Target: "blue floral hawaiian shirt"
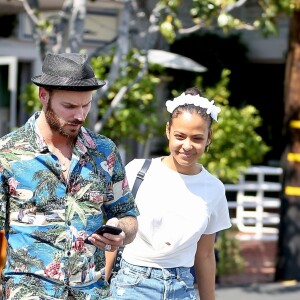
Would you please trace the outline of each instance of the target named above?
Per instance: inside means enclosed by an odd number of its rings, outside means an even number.
[[[104,266],[105,261],[104,252],[89,242],[86,238],[107,219],[114,217],[121,218],[125,216],[137,216],[139,213],[129,188],[119,153],[114,143],[109,139],[82,127],[72,154],[69,180],[65,180],[62,174],[61,166],[56,156],[50,152],[42,137],[36,127],[36,119],[40,113],[35,113],[25,125],[1,138],[0,143],[0,229],[4,229],[8,244],[7,260],[3,273],[3,284],[5,288],[4,299],[67,299],[67,295],[71,293],[75,299],[102,299],[109,294],[109,287],[106,281],[101,278],[101,270]]]

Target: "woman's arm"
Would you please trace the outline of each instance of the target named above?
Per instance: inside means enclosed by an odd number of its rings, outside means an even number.
[[[214,247],[215,245],[215,234],[211,234],[209,235],[202,235],[197,245],[197,250],[196,252],[194,265],[196,278],[199,294],[201,300],[215,300],[215,282],[216,264]]]

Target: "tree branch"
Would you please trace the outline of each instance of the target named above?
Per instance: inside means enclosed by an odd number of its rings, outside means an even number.
[[[26,13],[32,22],[34,24],[39,27],[40,26],[42,25],[41,21],[36,16],[33,9],[32,9],[30,5],[29,5],[27,0],[19,0],[17,1],[21,2],[23,6]]]

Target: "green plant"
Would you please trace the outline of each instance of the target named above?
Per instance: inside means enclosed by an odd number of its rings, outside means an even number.
[[[35,111],[41,110],[42,106],[41,102],[39,100],[38,91],[38,87],[32,83],[29,83],[23,87],[23,91],[21,95],[20,94],[20,99],[23,103],[25,110],[30,114]]]
[[[222,106],[222,113],[217,124],[213,125],[214,132],[212,144],[207,152],[202,156],[201,161],[206,167],[210,171],[224,182],[237,182],[240,176],[240,172],[244,170],[252,164],[260,163],[262,161],[265,154],[270,148],[264,142],[261,137],[257,134],[256,129],[262,125],[262,120],[257,109],[254,106],[248,105],[241,109],[238,109],[234,107]]]
[[[136,83],[130,88],[118,105],[113,111],[111,115],[104,125],[101,133],[108,136],[119,143],[121,143],[130,138],[142,143],[153,137],[161,134],[161,125],[159,121],[158,106],[159,101],[156,97],[155,89],[156,85],[160,83],[160,79],[158,75],[158,70],[156,74],[148,72]],[[102,97],[98,102],[100,120],[109,107],[112,101],[122,87],[130,85],[136,77],[142,68],[142,62],[139,60],[140,54],[137,49],[131,49],[126,57],[127,64],[120,67],[120,75],[107,94]],[[91,64],[94,68],[96,77],[101,78],[105,78],[112,64],[113,52],[109,55],[99,56],[91,60]]]
[[[245,264],[244,258],[241,256],[240,249],[238,241],[232,231],[234,231],[234,227],[233,229],[229,229],[218,232],[218,237],[216,243],[215,248],[218,252],[217,274],[220,276],[225,275],[237,274],[243,271]]]

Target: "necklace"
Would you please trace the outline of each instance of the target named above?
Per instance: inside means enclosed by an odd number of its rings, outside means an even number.
[[[64,159],[62,160],[60,160],[61,172],[61,174],[65,180],[68,180],[69,176],[69,175],[70,160],[69,159],[64,157]]]
[[[61,158],[60,160],[61,168],[62,172],[64,172],[68,170],[70,161],[69,158],[65,158],[65,156],[63,160]]]
[[[65,165],[66,163],[65,162],[61,162],[61,169],[63,172],[67,171],[67,166]]]
[[[50,149],[49,147],[49,149],[58,159],[61,167],[61,171],[64,172],[66,172],[68,170],[70,162],[70,158],[63,155],[63,154],[59,149],[55,150],[55,148]]]
[[[56,156],[60,164],[61,172],[62,172],[62,176],[66,179],[68,178],[69,174],[70,161],[72,157],[72,150],[75,144],[74,140],[70,143],[69,139],[68,141],[63,143],[59,143],[54,146],[53,141],[47,141],[44,137],[45,142],[47,145],[50,152]]]

